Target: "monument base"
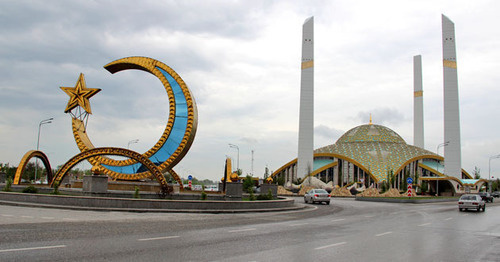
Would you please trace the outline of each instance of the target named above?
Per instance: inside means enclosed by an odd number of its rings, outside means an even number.
[[[278,188],[276,184],[261,184],[260,187],[260,194],[264,194],[262,195],[268,194],[268,193],[270,189],[273,197],[274,198],[278,197],[277,196],[277,188]]]
[[[238,200],[242,199],[242,193],[243,189],[242,184],[241,182],[231,182],[226,184],[226,197],[232,200]]]
[[[108,177],[106,176],[99,176],[94,175],[90,176],[84,176],[83,179],[83,183],[82,190],[83,192],[94,193],[106,193],[108,189]]]

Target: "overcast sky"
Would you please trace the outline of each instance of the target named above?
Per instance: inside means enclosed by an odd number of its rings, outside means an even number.
[[[47,154],[53,167],[60,165],[79,152],[72,134],[71,117],[63,112],[69,99],[59,86],[74,87],[80,73],[84,73],[88,88],[102,88],[101,92],[90,99],[93,114],[88,121],[88,134],[95,146],[127,147],[129,140],[140,139],[129,148],[142,153],[151,148],[162,134],[167,120],[168,98],[160,82],[152,75],[136,70],[129,70],[112,75],[102,67],[115,59],[131,56],[147,56],[161,61],[173,68],[186,82],[197,101],[199,121],[195,140],[188,154],[174,169],[183,177],[191,174],[196,177],[218,180],[222,177],[225,157],[230,155],[237,163],[237,150],[229,147],[228,142],[239,146],[240,167],[245,175],[251,172],[251,150],[254,150],[254,175],[262,176],[266,166],[274,171],[297,156],[302,23],[310,16],[314,16],[315,52],[315,148],[332,144],[345,132],[357,126],[368,123],[371,112],[374,123],[386,126],[400,134],[409,144],[413,144],[413,55],[422,55],[424,95],[425,149],[435,152],[438,144],[443,142],[443,80],[441,34],[441,13],[455,22],[459,87],[463,168],[471,173],[476,165],[484,177],[488,177],[489,157],[500,154],[499,122],[500,46],[500,2],[494,1],[230,1],[39,1],[2,0],[0,7],[0,162],[17,166],[25,152],[36,148],[38,125],[41,120],[54,117],[53,123],[41,126],[40,149]],[[491,160],[492,175],[500,178],[500,159]],[[87,162],[79,167],[91,168]]]

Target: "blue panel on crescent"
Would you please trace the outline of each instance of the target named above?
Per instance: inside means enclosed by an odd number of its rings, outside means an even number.
[[[172,76],[162,69],[158,67],[156,67],[165,77],[168,81],[174,94],[176,111],[173,127],[165,143],[149,158],[155,165],[159,166],[169,158],[177,149],[179,147],[186,132],[187,126],[188,109],[187,102],[182,89],[177,81]],[[137,162],[136,164],[124,166],[115,166],[103,165],[104,167],[116,172],[126,174],[131,174],[148,171],[149,170]]]

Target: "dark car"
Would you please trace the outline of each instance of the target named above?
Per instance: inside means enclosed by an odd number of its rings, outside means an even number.
[[[492,193],[492,196],[496,198],[499,198],[500,196],[500,192],[498,191],[496,191]]]
[[[478,193],[485,202],[493,202],[493,196],[488,192],[482,192]]]

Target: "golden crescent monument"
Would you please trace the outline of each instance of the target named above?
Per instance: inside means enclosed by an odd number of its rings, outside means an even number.
[[[91,142],[86,129],[89,117],[92,113],[89,99],[102,90],[97,88],[87,88],[83,73],[81,73],[75,87],[59,87],[70,97],[64,112],[70,114],[72,118],[72,130],[77,145],[81,153],[70,159],[57,173],[52,180],[52,175],[51,171],[48,178],[52,186],[55,182],[60,183],[66,174],[75,164],[86,159],[101,172],[115,179],[128,180],[137,180],[147,178],[154,178],[161,184],[163,194],[171,192],[163,173],[168,172],[177,181],[182,189],[182,181],[172,168],[185,156],[193,142],[197,128],[197,108],[193,95],[183,80],[173,69],[161,62],[147,57],[129,57],[116,60],[104,66],[109,72],[114,73],[131,69],[141,70],[152,74],[158,78],[167,92],[169,104],[169,116],[163,133],[157,143],[145,153],[140,154],[130,150],[121,148],[107,147],[96,148]],[[30,151],[23,158],[20,165],[22,167],[33,157],[40,158],[46,167],[50,170],[50,164],[46,156],[40,151]],[[14,184],[18,184],[25,168],[18,168],[15,177]],[[126,156],[127,160],[116,160],[106,157],[111,155]]]
[[[150,160],[163,172],[167,171],[182,185],[180,178],[172,169],[185,155],[191,146],[195,136],[197,127],[197,107],[191,92],[183,80],[173,69],[161,62],[151,58],[143,57],[127,57],[112,62],[104,66],[109,72],[114,73],[125,70],[134,69],[145,71],[154,75],[161,81],[168,95],[169,103],[169,117],[164,131],[157,143],[142,155]],[[91,114],[88,98],[100,91],[100,89],[90,89],[86,87],[83,73],[74,88],[60,87],[71,97],[65,112],[72,114],[72,127],[74,138],[81,153],[95,148],[86,131],[86,124],[88,120],[88,114]],[[103,172],[113,178],[127,180],[135,180],[147,178],[152,176],[149,170],[142,164],[133,159],[121,160],[116,160],[103,156],[95,156],[87,160],[93,165],[99,165],[103,167]]]

